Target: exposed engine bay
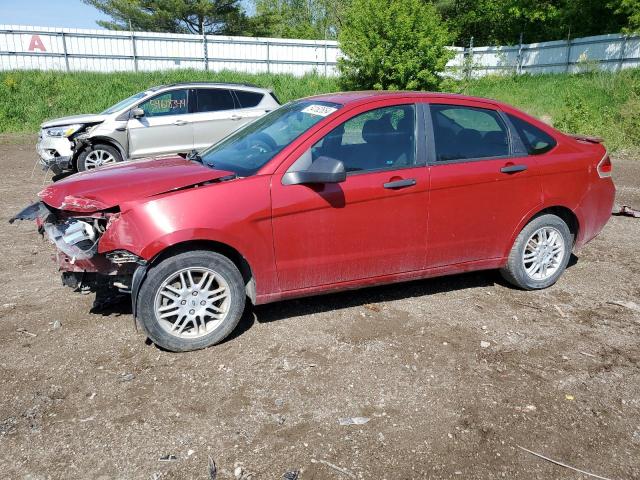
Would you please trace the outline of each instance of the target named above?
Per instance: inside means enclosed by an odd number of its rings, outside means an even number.
[[[62,274],[63,284],[78,290],[98,291],[107,288],[114,288],[124,293],[129,293],[133,274],[136,268],[146,262],[130,252],[118,251],[102,254],[98,254],[98,242],[108,227],[111,219],[119,213],[113,211],[109,212],[80,213],[57,210],[40,201],[28,207],[10,219],[10,223],[19,220],[35,220],[40,234],[47,238],[57,248],[54,257]]]
[[[86,219],[75,218],[71,218],[61,223],[44,223],[43,227],[47,236],[56,246],[59,250],[72,259],[73,262],[90,258],[94,256],[97,250],[97,244],[100,236],[104,231],[104,227],[99,220],[90,218]]]

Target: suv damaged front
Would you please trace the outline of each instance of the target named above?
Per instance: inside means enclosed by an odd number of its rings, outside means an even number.
[[[40,160],[41,167],[45,170],[50,170],[56,175],[73,168],[74,158],[85,145],[90,133],[95,126],[104,122],[107,117],[103,115],[76,115],[78,116],[65,117],[45,122],[41,126],[38,141],[36,147]]]
[[[154,88],[131,96],[112,106],[99,114],[83,114],[58,118],[46,121],[42,123],[36,148],[42,169],[51,171],[56,175],[76,169],[74,163],[81,152],[91,144],[93,138],[109,138],[111,144],[117,146],[122,158],[126,157],[125,152],[121,147],[126,146],[127,137],[125,128],[128,117],[128,108],[136,102],[153,93]]]

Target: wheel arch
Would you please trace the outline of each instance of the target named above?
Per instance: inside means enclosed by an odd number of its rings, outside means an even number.
[[[557,204],[559,205],[553,205],[540,207],[531,212],[526,215],[514,231],[511,238],[504,255],[505,259],[508,255],[516,239],[524,227],[530,223],[535,218],[541,215],[548,214],[552,214],[557,216],[563,220],[567,225],[573,237],[573,244],[575,245],[581,232],[581,226],[579,218],[573,210],[566,206]]]
[[[97,144],[106,144],[114,148],[119,152],[121,156],[123,161],[127,161],[127,155],[125,150],[119,142],[112,138],[104,136],[94,136],[96,137],[91,137],[85,140],[81,148],[78,148],[74,154],[73,159],[73,166],[77,171],[77,162],[78,158],[82,152],[91,147]]]
[[[179,242],[168,246],[156,254],[148,263],[148,267],[152,267],[167,258],[187,251],[198,250],[209,250],[223,255],[231,260],[241,273],[245,286],[245,290],[248,298],[255,306],[256,298],[256,289],[255,278],[251,266],[244,256],[235,248],[225,243],[217,241],[197,239]]]
[[[540,215],[547,214],[552,214],[557,216],[565,222],[569,228],[570,232],[573,236],[574,245],[580,230],[580,222],[576,214],[572,210],[565,206],[558,205],[545,208],[530,218],[527,222],[528,223],[534,218]]]

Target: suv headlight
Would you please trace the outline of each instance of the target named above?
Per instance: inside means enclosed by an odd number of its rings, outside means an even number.
[[[53,137],[68,137],[75,133],[83,127],[83,124],[74,124],[70,125],[60,126],[44,129],[45,135]]]

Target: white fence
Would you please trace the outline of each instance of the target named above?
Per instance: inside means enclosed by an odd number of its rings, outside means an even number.
[[[335,75],[339,49],[336,41],[220,36],[209,36],[155,33],[0,25],[0,70],[29,69],[79,71],[145,71],[189,68],[214,71],[231,70],[255,73],[262,72],[302,74],[314,71],[326,75]],[[573,73],[596,67],[611,71],[640,66],[640,36],[628,36],[613,34],[567,40],[509,46],[472,47],[468,48],[450,47],[456,51],[456,57],[447,64],[450,73],[457,76],[476,76],[505,73]]]
[[[29,69],[77,71],[82,70],[109,72],[114,71],[146,71],[176,69],[231,70],[255,73],[262,72],[302,74],[313,71],[328,75],[334,75],[338,50],[337,41],[326,41],[224,36],[210,36],[141,32],[135,32],[0,25],[0,70]]]
[[[474,76],[481,76],[489,74],[512,73],[520,74],[559,73],[576,73],[597,68],[604,70],[613,71],[640,66],[640,36],[634,35],[609,34],[604,35],[572,39],[511,46],[499,46],[456,48],[456,57],[447,65],[451,69]]]

